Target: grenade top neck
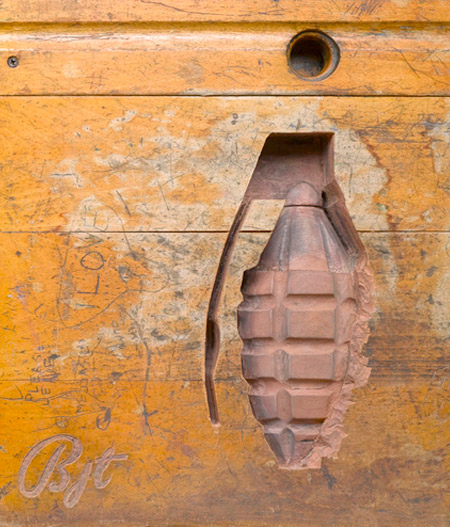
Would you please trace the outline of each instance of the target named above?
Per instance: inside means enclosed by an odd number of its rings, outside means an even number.
[[[323,200],[321,195],[315,187],[311,184],[305,181],[303,181],[292,188],[287,194],[285,203],[285,207],[316,207],[323,208]]]

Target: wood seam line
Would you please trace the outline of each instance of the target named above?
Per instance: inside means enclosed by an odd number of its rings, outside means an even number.
[[[72,98],[99,98],[103,97],[116,98],[121,97],[125,98],[144,97],[189,98],[220,98],[235,99],[247,97],[269,98],[272,97],[321,98],[322,99],[331,97],[350,98],[393,98],[397,99],[402,98],[414,98],[443,99],[449,98],[450,94],[408,94],[399,93],[371,94],[370,95],[358,94],[347,95],[340,93],[322,93],[315,91],[308,93],[298,93],[295,91],[272,94],[266,92],[240,93],[238,94],[223,92],[189,94],[183,93],[153,93],[145,94],[116,93],[112,94],[107,92],[99,94],[85,93],[46,93],[24,94],[0,94],[0,98],[8,98],[12,97],[21,98],[32,98],[37,97],[44,98],[59,98],[63,97]]]
[[[41,231],[0,231],[0,235],[24,234],[45,235],[51,234],[65,236],[71,236],[81,234],[132,234],[229,234],[228,230],[153,230],[133,230],[83,231],[64,231],[45,230]],[[387,229],[383,230],[357,230],[358,233],[367,234],[403,234],[407,233],[414,234],[450,234],[450,230],[391,230]],[[248,230],[242,229],[239,234],[270,234],[273,230]]]

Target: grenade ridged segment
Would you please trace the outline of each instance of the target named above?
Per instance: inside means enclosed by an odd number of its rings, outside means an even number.
[[[312,185],[304,182],[293,188],[287,197],[285,206],[256,267],[244,273],[242,289],[244,300],[238,308],[238,329],[244,344],[242,354],[243,375],[250,385],[249,399],[255,418],[263,425],[266,439],[281,465],[291,468],[299,467],[312,450],[319,438],[323,427],[339,397],[349,365],[350,345],[357,315],[357,286],[354,260],[348,254],[322,207],[321,197]]]

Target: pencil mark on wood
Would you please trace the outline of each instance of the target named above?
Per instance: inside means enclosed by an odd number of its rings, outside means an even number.
[[[83,256],[80,260],[81,266],[89,270],[94,270],[96,271],[101,269],[104,267],[105,261],[103,256],[100,252],[96,251],[90,251]]]

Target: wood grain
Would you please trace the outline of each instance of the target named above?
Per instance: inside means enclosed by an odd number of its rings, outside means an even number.
[[[124,98],[48,98],[12,97],[0,100],[0,150],[1,156],[0,231],[9,232],[54,230],[61,232],[84,231],[228,231],[267,136],[274,132],[333,132],[335,136],[335,172],[358,230],[448,230],[450,226],[450,203],[449,104],[446,98],[368,98],[338,97],[282,98],[275,97],[209,98],[128,97]],[[280,209],[280,203],[254,203],[244,230],[272,230]]]
[[[3,332],[0,392],[2,464],[8,467],[0,482],[8,491],[2,500],[3,520],[7,525],[26,514],[30,524],[66,525],[69,520],[79,526],[89,525],[93,502],[97,503],[97,520],[116,524],[119,517],[139,524],[151,517],[156,524],[229,525],[229,521],[252,526],[273,525],[275,515],[284,526],[323,525],[331,516],[335,525],[346,526],[357,517],[358,525],[384,524],[421,526],[425,520],[442,527],[447,523],[449,453],[448,400],[446,393],[450,377],[445,352],[448,339],[449,235],[424,233],[365,233],[363,237],[376,275],[377,308],[367,349],[373,373],[368,385],[356,392],[345,422],[346,438],[336,460],[327,460],[321,471],[287,472],[278,469],[248,406],[247,387],[240,374],[240,342],[236,326],[236,308],[241,299],[239,289],[243,270],[255,264],[269,233],[242,233],[231,266],[220,317],[224,339],[217,377],[222,424],[219,430],[208,422],[202,375],[204,322],[208,294],[225,234],[213,233],[98,234],[95,241],[89,234],[1,234],[1,324]],[[99,492],[90,478],[78,505],[68,513],[61,504],[63,493],[43,492],[38,500],[26,499],[18,493],[16,475],[24,455],[38,441],[64,432],[82,440],[85,450],[80,460],[68,469],[76,482],[86,461],[98,457],[108,446],[130,457],[108,469],[113,483]],[[28,486],[36,479],[49,453],[29,469]],[[101,253],[105,266],[93,271],[96,261],[91,252]],[[97,285],[96,274],[100,276],[97,293],[85,294]]]
[[[112,381],[116,379],[145,380],[146,372],[142,365],[151,362],[148,378],[155,381],[201,381],[203,377],[203,354],[206,308],[225,233],[170,233],[96,234],[74,233],[70,235],[42,234],[1,234],[2,260],[6,263],[2,273],[4,312],[2,316],[4,354],[0,368],[2,380],[23,380],[42,377],[46,358],[56,352],[51,369],[58,380],[76,381],[79,369],[86,369],[88,377],[97,381]],[[367,348],[377,381],[387,384],[422,383],[422,377],[430,377],[437,366],[445,366],[445,344],[449,328],[446,295],[450,262],[450,239],[448,233],[363,233],[362,238],[367,248],[375,274],[378,308],[372,322],[372,332]],[[243,272],[257,262],[270,233],[242,233],[239,238],[231,267],[220,315],[223,337],[221,360],[217,377],[230,380],[241,377],[239,356],[242,344],[237,332],[236,309],[242,298],[239,290]],[[409,352],[413,343],[414,353]]]
[[[173,527],[351,527],[449,527],[450,498],[449,308],[450,268],[449,37],[449,0],[244,0],[240,1],[172,0],[2,0],[0,10],[0,527],[136,526]],[[254,201],[232,257],[219,314],[222,343],[216,378],[222,426],[214,428],[208,420],[203,375],[206,310],[223,243],[268,135],[279,133],[334,133],[336,176],[372,264],[376,283],[376,308],[365,353],[373,370],[368,384],[354,393],[354,402],[344,418],[346,436],[336,459],[326,459],[321,470],[293,471],[280,470],[250,409],[240,363],[241,342],[235,322],[243,271],[255,265],[283,204],[277,201]],[[321,29],[333,37],[341,48],[341,64],[328,79],[316,82],[302,81],[288,69],[286,49],[293,35],[306,29]],[[78,448],[64,487],[64,470],[33,490],[58,444],[61,464]],[[10,56],[18,57],[18,68],[7,67]],[[41,442],[55,438],[31,459]]]
[[[254,27],[250,29],[237,25],[230,27],[137,29],[113,26],[95,28],[53,27],[39,31],[8,31],[0,34],[0,72],[3,81],[0,85],[0,95],[125,94],[129,95],[214,94],[243,95],[247,94],[414,95],[445,95],[449,94],[450,40],[445,28],[380,27],[372,29],[342,26],[319,26],[338,42],[341,52],[341,61],[336,71],[327,79],[312,82],[298,78],[289,68],[286,55],[289,42],[298,32],[312,27],[298,24],[293,26]],[[9,69],[7,61],[8,56],[18,56],[19,67]]]
[[[253,527],[277,524],[284,527],[303,527],[309,525],[326,525],[331,519],[336,527],[357,526],[386,525],[421,527],[425,523],[446,527],[448,518],[448,457],[444,456],[448,439],[443,421],[448,413],[448,404],[435,403],[446,394],[443,382],[448,388],[448,372],[439,371],[435,378],[419,387],[370,386],[358,392],[358,403],[348,410],[346,431],[349,435],[344,441],[338,459],[327,461],[321,471],[294,472],[280,471],[247,409],[235,403],[247,399],[241,382],[221,382],[219,391],[227,418],[218,431],[205,424],[199,403],[204,395],[201,383],[153,383],[150,392],[153,410],[159,409],[151,418],[152,434],[144,434],[141,408],[133,397],[142,393],[142,383],[93,383],[88,386],[61,383],[51,407],[16,400],[31,387],[25,383],[0,383],[3,423],[0,444],[10,452],[8,467],[11,473],[17,473],[21,459],[36,442],[53,434],[63,432],[82,438],[84,453],[75,465],[68,468],[76,481],[86,461],[94,458],[112,444],[119,453],[128,453],[128,459],[110,468],[111,484],[100,493],[89,480],[78,506],[67,513],[61,505],[62,494],[45,492],[39,500],[25,499],[10,484],[2,501],[2,520],[7,524],[19,524],[18,519],[26,516],[30,523],[61,526],[71,522],[82,527],[92,525],[92,503],[96,504],[95,520],[115,525],[125,522],[136,525],[151,521],[156,525],[228,526],[232,522]],[[112,422],[106,430],[97,429],[95,420],[105,414],[101,407],[112,407]],[[36,477],[42,465],[37,464],[29,479]],[[38,411],[41,417],[39,425],[31,419]],[[78,396],[82,402],[73,404],[73,396]],[[11,478],[7,477],[1,481],[7,486]],[[14,428],[14,436],[6,432]],[[79,415],[73,418],[78,407]]]
[[[204,21],[263,21],[270,20],[293,21],[328,21],[343,20],[351,22],[366,21],[449,21],[448,0],[342,0],[338,2],[331,0],[306,0],[301,3],[301,9],[297,0],[274,1],[270,0],[243,0],[239,2],[228,0],[212,4],[207,0],[167,0],[163,2],[152,0],[144,0],[137,2],[130,0],[79,0],[75,2],[61,2],[57,0],[46,0],[43,4],[42,0],[3,0],[0,11],[1,21],[8,22],[64,22],[121,21],[125,22],[148,21],[177,21],[181,22]]]

